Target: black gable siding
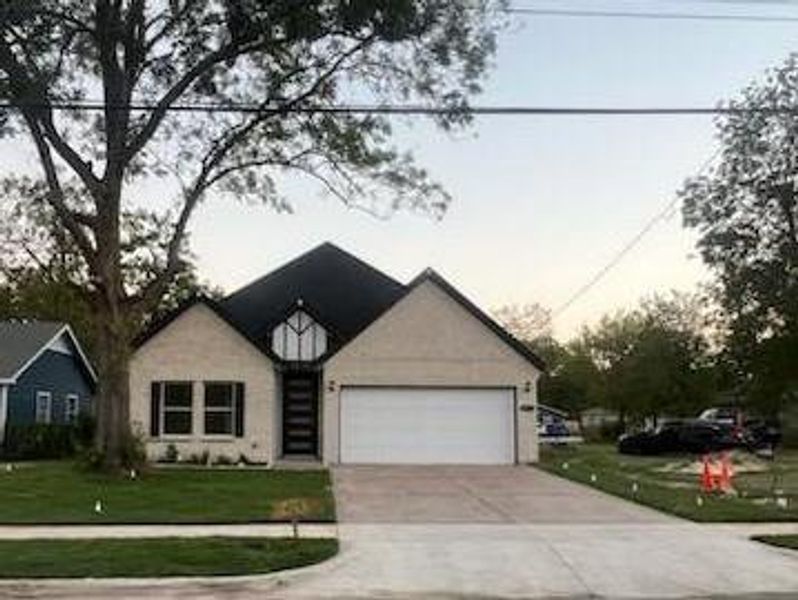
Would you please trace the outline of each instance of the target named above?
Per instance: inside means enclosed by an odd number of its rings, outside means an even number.
[[[16,384],[10,387],[8,394],[8,424],[29,424],[35,422],[35,397],[37,391],[49,391],[52,395],[52,423],[60,423],[64,422],[65,400],[67,394],[78,394],[80,398],[81,410],[84,414],[91,410],[92,384],[76,357],[53,351],[47,350],[19,377]]]

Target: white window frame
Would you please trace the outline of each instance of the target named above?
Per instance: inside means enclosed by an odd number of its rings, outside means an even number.
[[[81,411],[80,406],[80,398],[78,394],[74,393],[70,393],[65,396],[64,413],[64,420],[66,424],[75,424],[77,421]]]
[[[203,386],[203,433],[206,437],[221,438],[231,438],[235,437],[236,429],[236,406],[235,387],[238,382],[230,381],[204,381]],[[230,391],[230,404],[229,408],[221,407],[208,407],[207,402],[207,389],[209,385],[227,386]],[[206,431],[207,426],[205,418],[208,413],[219,413],[230,414],[230,433],[210,433]]]
[[[52,393],[49,391],[37,390],[35,396],[35,423],[40,424],[52,424]],[[46,409],[43,415],[45,419],[41,419],[42,413],[40,406],[41,401],[46,402]]]
[[[194,432],[194,385],[192,381],[162,381],[160,386],[161,390],[159,399],[160,409],[159,424],[160,436],[164,437],[179,438],[189,438],[193,436]],[[179,406],[167,407],[167,387],[171,385],[187,385],[191,392],[191,401],[189,407]],[[166,430],[166,416],[167,412],[187,412],[190,416],[190,431],[187,433],[171,433]]]

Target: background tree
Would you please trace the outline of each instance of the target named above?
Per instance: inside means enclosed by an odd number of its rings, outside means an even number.
[[[513,304],[500,307],[493,311],[493,316],[499,323],[519,340],[529,343],[539,339],[548,339],[552,337],[552,316],[550,310],[537,303],[530,303],[526,304]]]
[[[782,66],[769,72],[762,82],[753,84],[725,106],[739,109],[754,108],[760,112],[734,112],[716,118],[716,132],[721,145],[720,161],[708,173],[688,180],[682,191],[684,225],[699,232],[698,247],[704,261],[716,274],[717,294],[725,313],[728,351],[727,361],[737,380],[751,399],[771,413],[788,401],[794,401],[798,382],[798,363],[793,359],[798,353],[798,207],[796,185],[798,174],[798,118],[794,113],[767,110],[798,107],[798,59],[794,54]]]
[[[696,296],[672,294],[668,296],[654,296],[641,302],[637,309],[604,316],[595,327],[584,329],[576,340],[565,346],[558,363],[552,366],[547,393],[560,396],[561,400],[551,399],[552,405],[577,410],[597,406],[618,410],[621,426],[663,416],[692,416],[712,399],[715,388],[715,375],[713,359],[706,337],[703,304]]]
[[[574,417],[578,418],[581,412],[587,408],[601,404],[604,399],[601,395],[600,374],[587,347],[578,339],[564,345],[557,344],[556,351],[548,353],[547,363],[549,368],[541,379],[539,389],[539,399],[541,403],[566,411]]]
[[[58,228],[57,222],[39,211],[47,211],[47,205],[22,201],[0,206],[0,319],[34,319],[62,321],[70,324],[93,362],[96,362],[96,325],[91,305],[86,301],[82,286],[87,283],[74,258],[74,250],[63,246],[64,236],[57,235],[57,231],[48,232],[47,227]],[[181,271],[174,276],[161,299],[151,312],[141,314],[137,329],[143,328],[146,322],[156,320],[191,298],[200,295],[219,298],[222,294],[220,290],[200,281],[190,255],[184,255]]]
[[[440,214],[450,198],[410,157],[391,147],[391,123],[381,115],[331,110],[340,102],[401,100],[444,109],[432,117],[444,129],[468,123],[467,99],[477,92],[493,51],[502,2],[463,0],[307,0],[5,0],[0,7],[0,97],[15,107],[0,114],[0,129],[5,137],[31,142],[41,170],[31,174],[2,173],[5,199],[43,203],[55,225],[44,229],[71,250],[77,288],[95,316],[99,376],[97,445],[110,465],[117,463],[128,438],[128,347],[142,315],[153,310],[184,263],[187,226],[197,206],[210,191],[285,209],[289,205],[276,191],[280,176],[287,171],[306,175],[343,202],[382,212],[408,207]],[[171,175],[179,184],[176,196],[142,199],[138,182]],[[97,100],[99,111],[63,110],[58,107]],[[178,110],[193,105],[224,107],[247,106],[247,110]]]

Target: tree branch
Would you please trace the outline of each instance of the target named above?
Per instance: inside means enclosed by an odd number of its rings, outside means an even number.
[[[95,259],[95,250],[89,238],[80,225],[81,217],[74,214],[66,204],[63,191],[51,153],[49,146],[36,120],[25,115],[26,122],[31,132],[45,175],[49,190],[47,201],[56,213],[65,228],[69,231],[88,264],[93,267]]]
[[[374,34],[362,39],[350,49],[344,52],[337,58],[322,72],[308,89],[282,105],[278,111],[265,113],[258,113],[247,123],[243,125],[231,135],[223,137],[212,145],[212,149],[203,161],[203,167],[194,182],[185,195],[184,203],[174,228],[174,232],[167,248],[166,266],[162,272],[147,284],[137,296],[130,298],[130,302],[140,311],[146,310],[147,306],[158,299],[179,266],[179,253],[189,219],[201,197],[208,190],[210,180],[215,184],[223,178],[213,176],[213,172],[232,149],[256,128],[267,120],[288,114],[292,109],[317,93],[323,84],[338,71],[345,62],[372,42]],[[271,102],[269,98],[261,105],[265,108]],[[168,109],[168,105],[162,111],[164,115]]]
[[[36,128],[58,154],[80,178],[92,194],[99,194],[101,189],[100,182],[92,171],[91,166],[80,157],[77,153],[62,137],[54,126],[52,108],[50,103],[40,85],[36,83],[16,57],[13,51],[4,39],[0,35],[0,69],[8,73],[13,100],[19,106],[29,124],[33,121],[40,123],[41,127]]]

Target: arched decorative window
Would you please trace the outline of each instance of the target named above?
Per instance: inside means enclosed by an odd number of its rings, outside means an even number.
[[[312,361],[323,355],[327,349],[327,334],[324,328],[303,310],[299,309],[286,320],[275,327],[272,333],[272,348],[275,354],[286,361]]]

